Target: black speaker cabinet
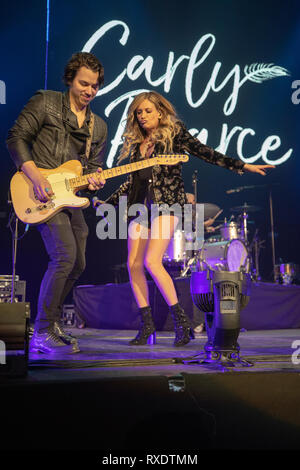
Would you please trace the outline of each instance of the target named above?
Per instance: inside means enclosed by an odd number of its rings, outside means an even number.
[[[17,302],[13,303],[0,303],[0,376],[18,376],[18,377],[27,375],[28,363],[29,337],[30,304],[25,302]]]

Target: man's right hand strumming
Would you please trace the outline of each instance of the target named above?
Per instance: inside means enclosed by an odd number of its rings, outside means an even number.
[[[35,161],[27,161],[22,165],[21,169],[26,176],[30,179],[32,183],[34,188],[34,192],[39,200],[44,203],[48,201],[53,197],[54,193],[50,183],[42,174],[34,162]]]

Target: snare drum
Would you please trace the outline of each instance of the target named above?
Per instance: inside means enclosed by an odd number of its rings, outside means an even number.
[[[247,249],[244,243],[241,240],[235,239],[230,241],[224,241],[213,243],[209,243],[205,242],[201,250],[199,250],[199,260],[208,268],[215,271],[226,271],[239,272],[237,271],[249,272],[250,266],[249,258]]]
[[[237,224],[234,222],[230,222],[228,225],[227,223],[221,226],[220,230],[222,239],[225,240],[229,240],[238,239],[239,237],[239,230]]]
[[[171,240],[163,257],[163,260],[166,261],[179,262],[183,262],[186,256],[186,243],[185,232],[181,230],[176,230]]]

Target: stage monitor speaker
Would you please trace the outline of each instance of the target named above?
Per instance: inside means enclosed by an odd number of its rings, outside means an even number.
[[[27,375],[28,365],[29,341],[30,304],[25,302],[16,302],[14,303],[0,303],[0,376],[21,377]]]

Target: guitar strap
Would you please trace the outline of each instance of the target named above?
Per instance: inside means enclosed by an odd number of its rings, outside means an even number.
[[[92,140],[94,127],[94,123],[95,119],[94,120],[94,115],[90,110],[89,134],[89,136],[86,141],[86,146],[85,155],[80,158],[83,169],[84,170],[86,170],[88,167],[88,161],[90,153]]]
[[[94,127],[94,123],[95,119],[94,120],[94,115],[91,111],[90,114],[89,130],[89,134],[90,134],[86,142],[86,150],[85,154],[86,160],[88,160],[90,153],[92,139]]]

